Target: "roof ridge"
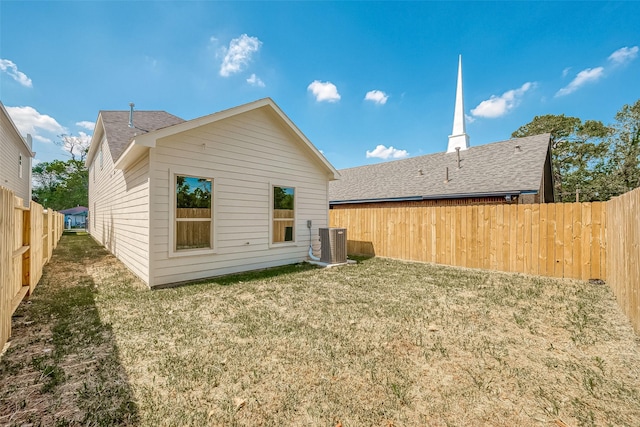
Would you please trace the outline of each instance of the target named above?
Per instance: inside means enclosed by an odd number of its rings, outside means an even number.
[[[357,166],[355,166],[348,168],[339,169],[339,171],[344,171],[362,168],[370,167],[374,167],[382,165],[395,164],[412,160],[423,158],[430,156],[440,155],[455,154],[453,153],[447,153],[446,150],[433,153],[429,153],[400,159],[391,160],[387,161]],[[477,151],[478,148],[483,148],[497,144],[501,144],[511,142],[515,140],[520,140],[524,139],[541,137],[546,135],[550,135],[550,133],[542,133],[544,134],[533,135],[491,142],[475,146],[471,146],[466,150],[461,151],[462,154],[465,151]]]
[[[165,110],[134,110],[134,113],[141,113],[150,112],[157,113],[159,112],[169,114],[175,116],[175,115]],[[99,110],[99,112],[110,112],[125,113],[129,114],[130,110]]]

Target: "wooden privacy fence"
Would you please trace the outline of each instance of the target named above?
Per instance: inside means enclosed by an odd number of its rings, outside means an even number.
[[[605,202],[588,203],[422,207],[373,208],[330,210],[330,223],[332,227],[348,228],[348,254],[374,255],[457,266],[558,277],[585,279],[605,279],[606,273]]]
[[[614,198],[607,202],[607,283],[612,289],[621,308],[633,324],[636,331],[640,333],[640,187],[621,196]]]
[[[11,317],[15,310],[23,299],[31,294],[42,276],[42,268],[51,257],[53,250],[57,245],[64,227],[64,215],[49,210],[45,211],[42,206],[34,202],[30,202],[30,208],[24,208],[23,200],[15,196],[13,192],[0,186],[0,352],[11,335]]]

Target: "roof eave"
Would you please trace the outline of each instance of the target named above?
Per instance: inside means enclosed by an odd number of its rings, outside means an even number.
[[[140,135],[130,144],[115,164],[119,163],[121,158],[125,157],[129,151],[134,152],[131,148],[132,143],[136,143],[146,147],[155,147],[156,140],[165,137],[206,125],[263,107],[268,106],[276,113],[306,146],[320,162],[326,170],[330,180],[338,180],[342,176],[324,156],[284,113],[271,98],[264,98],[255,101],[205,116],[190,120]]]
[[[155,139],[140,141],[140,138],[136,138],[130,142],[126,149],[114,163],[114,169],[119,170],[126,170],[130,166],[134,164],[144,155],[150,150],[148,149],[155,147]]]
[[[417,196],[396,197],[382,198],[359,199],[349,200],[330,200],[329,203],[334,205],[343,204],[378,203],[381,202],[392,202],[415,201],[429,200],[450,199],[475,198],[482,197],[495,197],[518,196],[522,194],[537,194],[539,190],[512,190],[510,191],[487,192],[477,193],[466,193],[444,194]]]
[[[12,128],[15,133],[19,138],[30,157],[35,157],[35,153],[36,154],[28,144],[26,140],[21,134],[10,115],[8,113],[4,106],[4,105],[0,100],[0,107],[2,110],[5,116],[8,118]]]
[[[102,138],[102,135],[104,132],[101,113],[98,114],[98,115],[89,147],[89,149],[85,158],[85,165],[88,169],[93,161],[93,160],[98,149],[97,146],[101,144],[96,141]]]
[[[539,190],[512,190],[502,191],[484,192],[464,193],[442,194],[422,196],[422,200],[446,199],[467,198],[490,197],[497,197],[514,196],[522,194],[537,194]]]
[[[284,112],[279,107],[271,98],[264,98],[264,105],[270,105],[272,108],[296,135],[300,139],[304,142],[307,147],[311,150],[314,155],[328,171],[330,180],[337,180],[341,178],[341,174],[334,167],[306,136]]]

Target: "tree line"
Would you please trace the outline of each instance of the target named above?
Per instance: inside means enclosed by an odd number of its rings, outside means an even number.
[[[605,125],[601,121],[589,120],[583,122],[580,118],[561,115],[551,115],[537,116],[529,123],[522,126],[512,133],[512,137],[523,137],[547,133],[551,133],[552,162],[555,196],[555,202],[586,201],[604,201],[640,186],[640,99],[632,105],[624,105],[615,116],[613,124]]]

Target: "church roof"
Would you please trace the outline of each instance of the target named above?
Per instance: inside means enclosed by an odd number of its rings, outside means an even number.
[[[460,168],[458,165],[456,152],[450,153],[443,152],[388,162],[340,170],[341,179],[330,182],[329,191],[330,204],[454,198],[500,196],[539,192],[544,172],[544,167],[550,145],[550,133],[535,136],[513,139],[472,147],[466,150],[460,150]],[[445,180],[448,171],[448,181]]]

